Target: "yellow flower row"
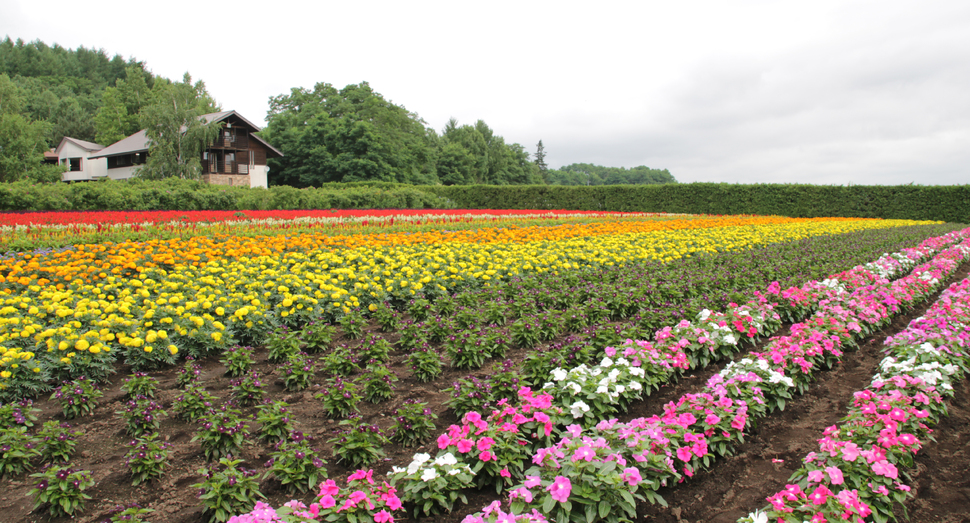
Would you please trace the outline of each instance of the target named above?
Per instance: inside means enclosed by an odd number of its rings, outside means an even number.
[[[357,242],[343,238],[342,248],[319,248],[285,252],[276,245],[262,246],[268,254],[221,256],[204,263],[171,263],[175,270],[158,267],[140,268],[129,277],[110,273],[91,283],[76,280],[68,284],[31,285],[0,299],[0,373],[0,390],[19,373],[50,371],[58,375],[112,361],[120,351],[130,362],[171,363],[181,350],[205,354],[239,341],[256,342],[275,324],[301,325],[309,321],[335,318],[353,309],[381,302],[436,295],[468,286],[479,286],[516,275],[622,264],[642,260],[669,261],[696,254],[743,250],[755,245],[796,240],[813,236],[926,223],[900,220],[824,219],[752,219],[728,217],[721,221],[688,219],[668,223],[666,229],[652,226],[652,222],[603,222],[581,227],[554,227],[561,231],[486,231],[477,233],[478,242],[468,241],[471,233],[460,239],[427,238],[423,241],[371,238]],[[742,226],[701,227],[698,223],[722,223],[731,221],[756,223]],[[196,238],[181,243],[191,247]]]

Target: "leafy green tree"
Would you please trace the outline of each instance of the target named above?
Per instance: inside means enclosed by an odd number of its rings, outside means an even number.
[[[607,167],[591,164],[577,163],[562,167],[558,170],[549,171],[550,183],[558,185],[607,185],[630,184],[655,184],[678,183],[667,169],[652,169],[645,166],[639,166],[629,169],[621,167]]]
[[[141,123],[150,142],[148,159],[143,167],[138,170],[137,176],[148,179],[176,178],[195,179],[201,177],[201,154],[218,137],[221,127],[219,123],[204,121],[201,116],[219,109],[202,82],[192,83],[190,75],[186,73],[182,83],[156,82],[154,102],[141,112]]]
[[[96,134],[96,140],[100,143],[107,145],[122,139],[140,130],[140,111],[153,102],[153,94],[147,82],[152,78],[142,68],[135,66],[129,66],[126,70],[126,78],[117,80],[114,87],[109,86],[105,88],[102,95],[101,106],[95,118]]]
[[[304,88],[294,88],[289,95],[271,97],[267,128],[260,135],[284,154],[283,158],[270,160],[271,185],[316,186],[330,182],[374,180],[418,184],[439,183],[434,169],[438,158],[437,137],[416,114],[386,100],[366,82],[338,90],[328,83],[317,83],[312,91]]]

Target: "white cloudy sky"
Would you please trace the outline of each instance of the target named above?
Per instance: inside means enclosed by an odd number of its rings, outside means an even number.
[[[508,141],[522,143],[531,152],[541,138],[551,167],[581,162],[613,166],[668,168],[679,181],[853,184],[970,184],[970,1],[761,1],[755,0],[527,1],[460,2],[423,0],[210,2],[205,0],[153,2],[0,0],[0,36],[93,48],[143,61],[154,74],[178,80],[186,70],[202,81],[225,109],[233,109],[262,124],[270,97],[325,81],[339,87],[367,80],[377,92],[415,112],[439,132],[451,116],[466,124],[482,119]]]

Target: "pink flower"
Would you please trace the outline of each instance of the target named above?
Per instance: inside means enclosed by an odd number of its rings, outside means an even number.
[[[705,422],[709,425],[715,425],[720,422],[720,418],[714,414],[710,414],[706,416]]]
[[[588,445],[583,446],[578,448],[572,457],[572,461],[576,462],[582,460],[589,462],[593,460],[596,456],[596,452]]]
[[[858,447],[855,443],[850,442],[845,444],[845,445],[842,449],[843,458],[847,461],[853,462],[859,457],[860,451]]]
[[[484,437],[479,439],[476,446],[478,450],[483,451],[489,450],[492,446],[494,442],[493,438],[488,437]]]
[[[899,422],[905,422],[908,416],[902,409],[898,408],[894,408],[889,414],[890,419]]]
[[[400,499],[394,494],[390,494],[386,496],[385,501],[386,505],[394,512],[402,507],[402,503]]]
[[[465,417],[466,421],[471,424],[475,424],[481,421],[481,415],[477,412],[473,411],[467,413]]]
[[[328,495],[332,496],[339,493],[339,488],[336,484],[334,480],[329,479],[325,482],[320,484],[320,490],[319,494],[321,497]]]
[[[566,431],[569,433],[572,438],[578,438],[582,433],[582,428],[579,424],[574,424],[566,427]]]
[[[811,502],[815,505],[821,505],[825,503],[827,499],[832,493],[828,488],[823,485],[816,488],[808,497]]]
[[[479,454],[479,458],[481,461],[486,462],[494,459],[494,455],[489,451],[485,450],[487,451],[484,451]]]
[[[374,521],[377,523],[393,523],[394,520],[390,513],[383,509],[374,515]]]
[[[506,478],[510,478],[511,476],[510,472],[508,470],[506,466],[505,468],[501,469],[500,474],[500,476]]]
[[[325,509],[332,508],[336,503],[334,497],[328,494],[321,497],[320,500],[319,506]]]
[[[553,499],[562,503],[565,503],[568,499],[571,492],[571,483],[568,478],[561,476],[557,476],[552,484],[545,490],[549,491]]]
[[[898,472],[897,468],[886,460],[880,460],[873,463],[872,467],[873,473],[894,479],[898,478]]]
[[[474,446],[472,441],[468,439],[463,439],[458,441],[457,446],[459,453],[467,453],[472,450],[473,446]]]
[[[450,445],[451,441],[447,434],[443,433],[437,438],[437,442],[439,449],[445,449]]]
[[[808,480],[813,483],[820,483],[824,479],[824,475],[823,471],[817,470],[811,470],[808,474]]]
[[[356,505],[367,498],[367,496],[362,490],[358,490],[351,493],[348,497],[349,501],[350,500]]]
[[[634,467],[630,467],[623,470],[623,478],[630,486],[634,486],[643,480],[640,474],[638,469]]]
[[[529,489],[523,487],[518,489],[512,490],[509,494],[510,500],[517,498],[521,498],[526,503],[531,503],[533,499],[533,495]]]
[[[831,466],[825,468],[825,472],[829,475],[832,485],[839,485],[844,482],[843,473],[838,467]]]
[[[526,479],[523,485],[527,488],[533,488],[541,484],[541,480],[539,476],[526,476]]]
[[[679,447],[677,450],[677,457],[682,461],[686,462],[690,461],[692,455],[690,449],[687,447]]]
[[[373,485],[374,483],[372,478],[374,470],[370,469],[366,471],[359,469],[349,476],[348,483],[352,481],[366,479],[369,484]]]

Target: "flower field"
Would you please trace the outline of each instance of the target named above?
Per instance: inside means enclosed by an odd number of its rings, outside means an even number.
[[[18,250],[0,258],[0,508],[18,521],[73,517],[82,521],[628,521],[646,516],[659,520],[836,520],[844,515],[883,521],[900,509],[899,500],[919,509],[906,469],[920,470],[912,451],[929,446],[929,433],[967,366],[966,285],[937,294],[961,274],[966,277],[970,230],[939,223],[848,218],[794,218],[511,211],[180,212],[142,216],[134,213],[42,213],[7,217],[0,242]],[[713,504],[702,499],[721,486],[745,482],[722,479],[766,459],[797,492],[764,480],[718,512],[687,516]],[[824,416],[797,417],[805,398],[819,397],[832,421],[771,458],[750,452],[773,423],[812,431]],[[858,460],[821,461],[836,437],[868,453]],[[898,364],[884,362],[876,342],[890,333]],[[819,387],[857,361],[856,377]],[[915,366],[936,364],[946,376],[913,375]],[[902,324],[926,311],[921,324],[905,331]]]

